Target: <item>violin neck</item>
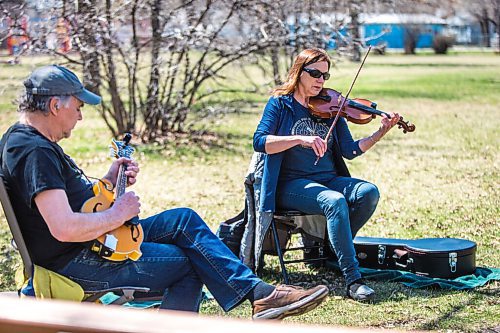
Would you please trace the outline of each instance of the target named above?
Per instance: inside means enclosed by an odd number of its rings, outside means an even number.
[[[382,116],[383,114],[387,115],[385,112],[381,111],[363,104],[357,102],[352,100],[349,100],[348,105],[349,106],[353,107],[371,114]]]
[[[127,168],[127,166],[123,164],[121,164],[119,170],[116,185],[115,194],[116,199],[125,193],[126,186],[127,184],[127,177],[125,174],[125,172]]]

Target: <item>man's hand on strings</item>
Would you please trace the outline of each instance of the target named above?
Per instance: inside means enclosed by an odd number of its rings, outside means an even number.
[[[140,214],[140,198],[132,191],[125,193],[121,196],[117,198],[111,208],[115,213],[119,220],[125,222]]]
[[[118,175],[120,165],[125,164],[127,165],[127,170],[124,172],[127,177],[127,186],[132,185],[136,182],[136,178],[140,170],[140,169],[136,161],[130,159],[128,158],[122,157],[115,160],[112,164],[108,172],[103,178],[109,180],[116,187],[116,182]]]

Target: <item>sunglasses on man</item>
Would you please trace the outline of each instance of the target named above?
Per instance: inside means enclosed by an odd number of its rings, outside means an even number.
[[[321,77],[322,76],[325,81],[329,79],[330,77],[330,73],[326,72],[324,72],[324,73],[317,69],[315,69],[303,68],[303,71],[307,72],[311,77],[316,78],[316,79]]]

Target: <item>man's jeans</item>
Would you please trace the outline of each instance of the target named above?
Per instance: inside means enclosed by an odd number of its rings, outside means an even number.
[[[347,177],[335,177],[329,181],[322,184],[306,179],[287,180],[279,183],[277,193],[277,205],[282,209],[297,210],[309,214],[321,214],[326,216],[329,239],[339,260],[339,266],[345,278],[347,285],[361,277],[352,239],[371,216],[375,210],[379,199],[379,192],[376,186],[366,181]]]
[[[101,258],[89,250],[85,249],[59,272],[80,284],[84,290],[91,291],[115,287],[132,286],[151,288],[149,296],[163,296],[161,308],[174,310],[193,311],[198,312],[200,303],[202,287],[204,283],[222,308],[227,311],[237,306],[260,280],[214,235],[205,223],[192,209],[180,208],[167,211],[140,221],[144,231],[144,241],[141,247],[142,255],[137,261],[112,262]]]

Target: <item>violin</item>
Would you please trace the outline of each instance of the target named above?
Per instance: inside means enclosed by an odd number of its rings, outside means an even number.
[[[141,257],[142,253],[140,247],[143,241],[144,235],[142,227],[139,223],[138,217],[126,222],[121,226],[102,235],[92,242],[90,249],[102,257],[112,261],[122,261],[129,259],[136,261]],[[94,197],[89,198],[82,206],[81,212],[88,213],[92,213],[105,210],[111,207],[116,199],[125,193],[127,178],[125,174],[126,165],[121,164],[116,183],[115,191],[113,193],[113,186],[107,179],[101,179],[93,185]],[[113,139],[110,147],[111,155],[117,158],[123,157],[130,158],[135,149],[128,145],[132,135],[127,133],[122,141],[118,141]]]
[[[369,100],[360,98],[347,99],[339,92],[333,89],[327,88],[323,88],[317,96],[310,97],[308,106],[311,113],[315,116],[322,119],[328,119],[335,118],[338,114],[351,122],[358,124],[366,124],[378,116],[386,115],[390,119],[390,115],[385,112],[376,109],[377,104]],[[403,130],[403,133],[411,132],[415,131],[415,125],[410,123],[409,121],[404,121],[403,117],[401,117],[397,124],[399,128]]]

